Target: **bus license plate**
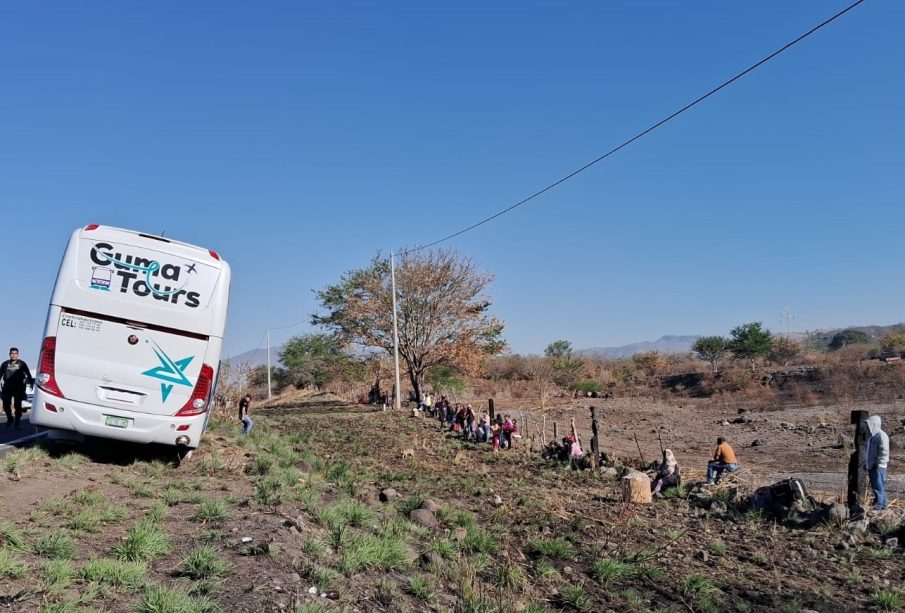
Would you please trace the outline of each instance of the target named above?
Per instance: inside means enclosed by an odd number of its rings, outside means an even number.
[[[131,422],[131,418],[118,417],[117,416],[105,415],[105,425],[113,427],[122,428],[128,428]]]

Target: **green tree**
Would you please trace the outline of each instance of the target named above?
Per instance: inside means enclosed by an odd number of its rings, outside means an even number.
[[[493,275],[480,272],[472,261],[450,249],[410,251],[400,257],[396,270],[396,291],[400,357],[405,363],[411,385],[418,396],[422,393],[425,375],[431,367],[440,364],[453,367],[465,375],[479,370],[486,356],[501,353],[506,346],[502,336],[503,324],[489,313],[492,301],[486,293]],[[340,280],[317,293],[322,312],[312,316],[312,322],[336,333],[343,343],[378,348],[393,355],[393,317],[390,261],[377,255],[367,267],[348,271]]]
[[[550,361],[553,369],[555,382],[559,385],[564,386],[569,386],[577,377],[581,371],[582,367],[581,361],[574,357],[572,345],[569,341],[560,339],[550,343],[545,350],[544,354],[546,359]]]
[[[729,340],[721,336],[707,336],[698,338],[692,346],[692,351],[696,354],[698,358],[710,362],[713,373],[717,373],[718,361],[730,351],[730,344]]]
[[[860,344],[873,344],[876,340],[870,335],[863,331],[851,329],[847,329],[839,332],[834,335],[828,347],[830,351],[835,351],[849,345]]]
[[[288,372],[288,378],[298,388],[313,386],[319,389],[331,382],[344,376],[346,371],[352,367],[351,360],[342,350],[339,339],[332,334],[313,333],[296,336],[290,339],[280,352],[279,358]]]
[[[271,366],[271,384],[274,390],[278,392],[290,384],[289,372],[283,367]],[[254,368],[249,374],[248,381],[249,385],[256,386],[267,386],[267,368],[265,364]]]
[[[880,342],[881,348],[884,352],[892,352],[894,353],[905,352],[905,330],[898,330],[889,333],[882,338]]]
[[[438,391],[443,394],[453,395],[460,393],[464,390],[466,383],[457,370],[445,365],[439,364],[430,368],[426,375],[426,381],[433,389]]]
[[[752,371],[756,369],[757,359],[768,355],[772,348],[773,336],[769,331],[763,328],[762,322],[754,322],[740,325],[731,330],[730,351],[739,358],[751,360]]]

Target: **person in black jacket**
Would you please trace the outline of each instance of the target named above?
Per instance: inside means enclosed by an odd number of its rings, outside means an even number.
[[[26,363],[18,359],[19,353],[17,347],[11,347],[9,354],[10,359],[0,364],[0,383],[2,387],[0,393],[3,409],[7,417],[6,427],[10,428],[14,424],[17,429],[21,428],[20,423],[22,412],[22,402],[26,394],[26,386],[33,384],[34,380]],[[15,418],[11,409],[14,405],[15,411]]]

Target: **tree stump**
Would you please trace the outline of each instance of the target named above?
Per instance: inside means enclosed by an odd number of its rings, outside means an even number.
[[[646,474],[640,473],[632,473],[622,478],[622,489],[623,499],[625,502],[639,504],[650,504],[652,501],[651,484],[650,479]]]

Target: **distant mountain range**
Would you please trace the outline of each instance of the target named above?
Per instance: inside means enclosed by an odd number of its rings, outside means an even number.
[[[658,351],[665,354],[690,352],[693,344],[701,336],[697,335],[666,335],[655,341],[647,341],[615,347],[596,347],[580,350],[578,354],[593,357],[605,357],[614,358],[629,357],[635,354],[650,351]]]

